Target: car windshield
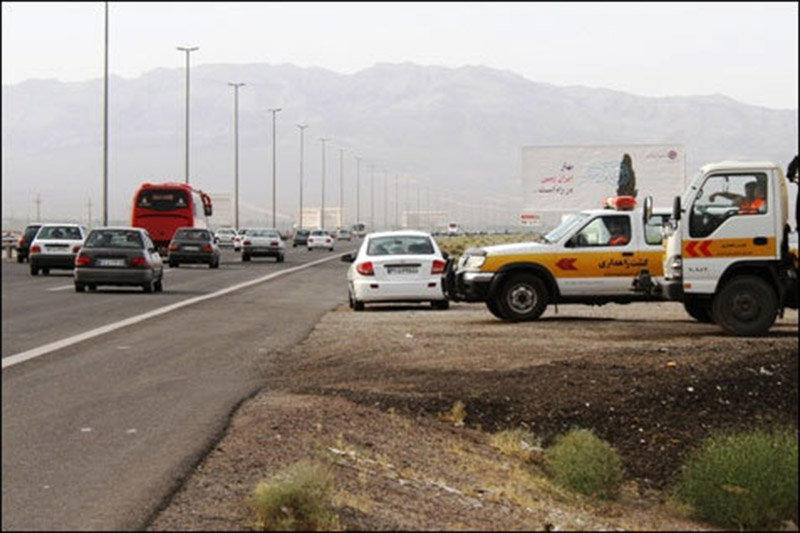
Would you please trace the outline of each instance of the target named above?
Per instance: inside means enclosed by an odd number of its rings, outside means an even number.
[[[558,226],[545,235],[541,240],[548,243],[556,243],[576,226],[586,220],[591,215],[584,213],[578,213],[570,216],[566,219]]]
[[[316,231],[312,231],[311,234],[313,236],[326,236],[330,234],[327,231],[323,230],[314,230]]]
[[[372,238],[368,244],[367,254],[376,256],[385,255],[427,255],[434,254],[435,250],[432,242],[430,238],[423,236],[387,236]]]
[[[187,229],[183,229],[177,231],[175,235],[175,239],[188,240],[198,240],[205,241],[210,240],[210,235],[207,230]]]
[[[50,227],[43,227],[36,238],[42,239],[65,240],[82,240],[82,236],[79,228],[73,227],[52,226]]]
[[[254,237],[276,238],[280,238],[277,232],[266,230],[250,230],[247,236]]]
[[[118,248],[139,249],[143,248],[143,241],[140,232],[129,230],[93,230],[88,236],[83,248]]]

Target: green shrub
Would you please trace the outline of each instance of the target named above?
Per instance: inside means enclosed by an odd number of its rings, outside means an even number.
[[[558,437],[555,442],[545,453],[546,464],[556,482],[568,488],[580,493],[605,499],[613,499],[617,497],[624,475],[621,459],[614,448],[588,430],[576,429]]]
[[[278,530],[282,531],[303,530],[329,530],[338,526],[338,521],[332,502],[333,474],[327,467],[305,461],[298,462],[274,477],[271,481],[257,484],[247,504],[255,515],[257,528],[263,530]]]
[[[692,506],[696,517],[721,526],[744,529],[761,529],[776,525],[785,520],[797,519],[798,491],[798,444],[797,433],[789,428],[729,433],[720,433],[710,436],[689,459],[681,471],[676,488],[678,497]]]

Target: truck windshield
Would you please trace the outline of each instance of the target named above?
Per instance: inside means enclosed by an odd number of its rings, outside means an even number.
[[[545,242],[550,243],[554,243],[558,241],[573,229],[572,228],[586,220],[591,215],[584,213],[578,213],[570,216],[566,219],[558,226],[545,235],[542,239]]]

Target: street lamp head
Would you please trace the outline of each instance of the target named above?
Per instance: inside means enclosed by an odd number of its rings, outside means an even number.
[[[180,51],[191,52],[195,51],[199,49],[199,47],[179,47],[181,46],[175,48]]]
[[[304,124],[296,124],[296,126],[302,130],[308,127],[308,125]]]
[[[245,83],[236,83],[228,82],[228,85],[237,88],[246,85]]]
[[[274,114],[281,111],[283,109],[281,108],[270,108],[266,111],[272,112]]]

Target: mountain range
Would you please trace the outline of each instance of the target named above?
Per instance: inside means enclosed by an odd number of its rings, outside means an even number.
[[[340,166],[343,162],[346,219],[355,211],[356,156],[360,156],[361,214],[370,212],[370,179],[375,168],[375,219],[382,217],[384,197],[392,214],[396,189],[399,206],[414,207],[422,190],[424,207],[447,209],[457,205],[490,205],[515,217],[520,208],[522,146],[679,143],[685,147],[687,172],[691,174],[704,163],[728,159],[757,159],[788,163],[798,150],[798,109],[770,109],[741,103],[722,95],[644,97],[606,89],[555,85],[532,81],[512,72],[479,66],[451,68],[405,64],[379,64],[350,75],[286,64],[203,64],[190,68],[190,183],[208,192],[232,194],[234,179],[234,92],[228,82],[246,83],[239,90],[239,188],[243,216],[266,221],[272,205],[272,116],[268,108],[281,108],[275,123],[277,211],[283,225],[291,222],[298,212],[300,149],[299,122],[308,125],[304,135],[304,206],[319,206],[322,177],[321,137],[330,138],[325,152],[326,206],[338,206]],[[38,192],[42,219],[86,219],[90,200],[93,218],[99,217],[102,194],[103,79],[69,83],[52,80],[32,80],[2,87],[3,125],[3,218],[35,218],[35,198]],[[133,191],[144,181],[184,181],[185,166],[185,69],[155,69],[133,80],[112,76],[109,82],[109,211],[111,220],[127,221]]]

